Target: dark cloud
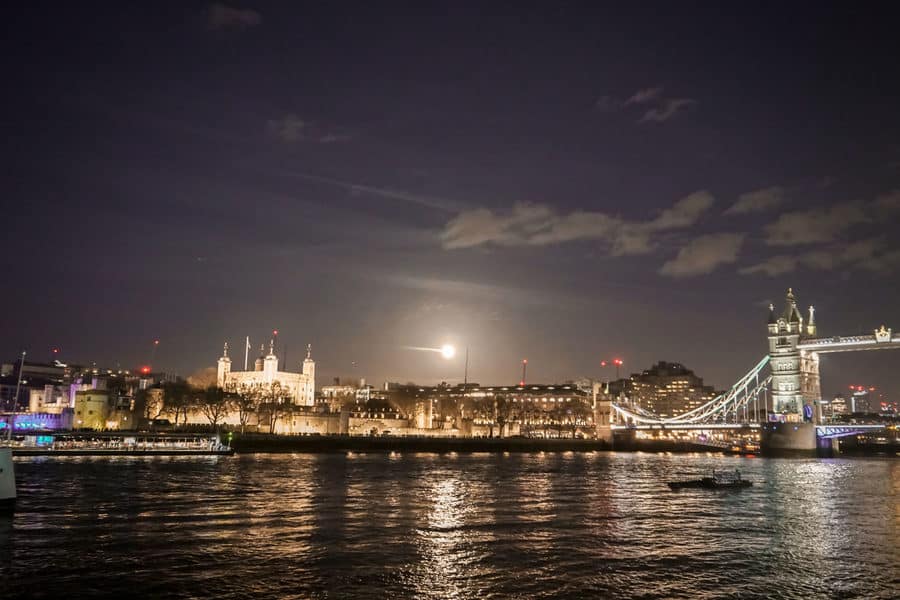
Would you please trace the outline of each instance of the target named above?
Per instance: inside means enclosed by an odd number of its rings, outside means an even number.
[[[778,185],[742,194],[738,198],[737,202],[726,210],[724,214],[729,215],[739,215],[751,213],[762,212],[776,207],[782,204],[785,199],[784,189]]]
[[[285,143],[308,142],[327,144],[340,143],[350,141],[352,137],[348,134],[337,133],[323,129],[320,125],[305,120],[293,113],[289,113],[280,118],[268,120],[266,126],[268,134]]]
[[[717,233],[701,236],[694,239],[680,249],[676,257],[664,263],[659,272],[663,275],[676,278],[687,277],[709,274],[716,270],[719,266],[736,262],[746,234],[740,233]]]
[[[637,104],[645,104],[659,98],[663,90],[663,87],[653,87],[639,90],[626,100],[624,104],[626,106]]]
[[[220,3],[211,3],[208,8],[208,24],[211,29],[243,29],[256,26],[262,24],[262,17],[259,12],[249,9],[241,9],[230,7]]]
[[[785,213],[779,216],[777,220],[765,227],[766,244],[772,246],[789,246],[831,242],[836,240],[839,235],[856,225],[871,221],[862,202],[846,202],[827,207]]]
[[[882,236],[853,242],[833,245],[792,255],[779,255],[771,257],[762,262],[740,269],[740,273],[746,275],[760,274],[772,277],[794,272],[801,268],[817,271],[831,271],[839,268],[865,270],[873,272],[890,272],[900,266],[900,250],[890,249],[886,238]]]
[[[616,216],[596,211],[576,211],[562,215],[546,204],[517,203],[508,213],[496,213],[489,209],[481,208],[464,211],[447,223],[441,235],[443,246],[447,249],[465,248],[489,244],[500,246],[541,246],[583,240],[601,240],[610,244],[612,255],[642,254],[650,251],[655,245],[654,235],[661,232],[690,227],[712,206],[714,199],[708,191],[698,191],[680,200],[653,219],[646,221],[628,221]]]
[[[677,115],[696,104],[695,100],[688,98],[672,98],[663,100],[660,106],[652,108],[645,112],[638,123],[663,123],[673,118]]]

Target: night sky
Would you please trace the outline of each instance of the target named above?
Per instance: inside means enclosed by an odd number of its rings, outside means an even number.
[[[154,367],[184,374],[214,364],[226,339],[238,366],[246,334],[257,349],[275,327],[292,369],[311,342],[321,385],[337,375],[426,383],[463,380],[463,351],[452,361],[407,347],[469,346],[469,381],[517,382],[521,358],[529,358],[529,380],[547,382],[602,375],[599,360],[622,357],[628,373],[661,360],[680,361],[718,387],[728,387],[765,353],[766,306],[793,287],[803,310],[814,303],[821,334],[865,333],[882,324],[900,329],[900,76],[900,42],[887,5],[804,6],[667,3],[510,3],[254,2],[235,3],[25,3],[4,10],[3,215],[0,350],[8,362],[24,348],[33,360],[49,360],[54,346],[63,360],[130,368],[149,362],[153,339],[161,340]],[[828,396],[854,382],[881,387],[898,399],[900,352],[823,356],[823,392]]]

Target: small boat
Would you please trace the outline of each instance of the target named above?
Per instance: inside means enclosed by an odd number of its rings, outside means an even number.
[[[0,514],[4,515],[9,514],[13,514],[15,508],[16,496],[16,489],[11,448],[0,448]]]
[[[713,476],[695,480],[668,482],[669,487],[674,490],[686,488],[725,489],[738,489],[752,486],[752,482],[747,480],[742,479],[740,472],[737,470],[722,472],[713,471]]]

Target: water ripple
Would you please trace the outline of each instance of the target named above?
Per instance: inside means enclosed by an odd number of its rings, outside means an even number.
[[[0,580],[7,582],[1,597],[120,597],[128,595],[180,598],[571,598],[894,598],[900,596],[900,463],[888,460],[777,460],[611,453],[550,453],[538,454],[283,455],[201,459],[120,457],[16,460],[21,500],[15,518],[0,522]],[[686,490],[670,493],[663,481],[737,467],[757,485],[739,493]]]

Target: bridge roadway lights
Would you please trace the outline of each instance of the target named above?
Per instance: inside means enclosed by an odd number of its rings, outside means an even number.
[[[812,423],[800,422],[763,422],[760,428],[760,450],[763,455],[774,455],[778,456],[793,455],[815,455],[817,448],[816,426]]]

